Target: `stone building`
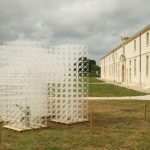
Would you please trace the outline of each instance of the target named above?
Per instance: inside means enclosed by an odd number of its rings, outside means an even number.
[[[101,59],[101,78],[107,80],[108,80],[126,85],[133,86],[139,86],[145,88],[150,88],[150,25],[149,25],[144,28],[130,37],[121,37],[122,41],[120,45],[119,45],[103,57]]]

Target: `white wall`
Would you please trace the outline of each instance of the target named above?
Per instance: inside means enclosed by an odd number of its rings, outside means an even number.
[[[101,78],[116,82],[121,82],[119,83],[133,85],[138,85],[146,87],[150,87],[150,43],[148,46],[146,43],[146,33],[149,32],[150,34],[150,30],[149,30],[145,32],[140,35],[133,39],[129,42],[124,45],[124,49],[125,53],[124,54],[126,58],[126,61],[124,62],[125,68],[125,81],[122,83],[122,64],[124,64],[120,61],[120,57],[123,53],[123,48],[122,46],[119,48],[113,51],[112,52],[101,59],[101,69],[102,75],[101,73]],[[147,77],[146,74],[146,56],[149,56],[149,74]],[[140,71],[140,38],[141,40],[141,74]],[[135,49],[135,45],[134,41],[136,40],[136,47]],[[114,55],[114,60],[112,59],[112,55]],[[135,66],[134,61],[136,61],[136,68]],[[130,66],[130,62],[131,60],[131,64]],[[130,72],[131,69],[131,74]],[[141,79],[141,83],[140,81]]]

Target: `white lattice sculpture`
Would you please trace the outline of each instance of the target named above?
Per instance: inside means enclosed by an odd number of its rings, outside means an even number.
[[[52,116],[51,120],[53,121],[70,124],[71,123],[79,122],[83,121],[87,121],[88,117],[88,111],[87,113],[88,107],[88,101],[83,99],[83,98],[87,96],[88,92],[88,86],[87,82],[88,70],[87,51],[87,47],[84,45],[63,45],[59,46],[53,46],[51,50],[54,55],[54,67],[58,69],[51,76],[52,81],[49,85],[49,102],[51,107],[50,112],[51,116]]]
[[[88,93],[87,75],[88,75],[87,47],[84,45],[67,45],[55,46],[49,49],[45,47],[45,44],[43,43],[31,41],[16,41],[12,42],[5,43],[0,51],[0,107],[1,119],[5,121],[5,127],[7,127],[18,130],[25,130],[34,128],[47,127],[47,118],[51,118],[52,121],[56,121],[64,123],[71,123],[83,121],[87,121],[88,107],[87,101],[83,99]]]

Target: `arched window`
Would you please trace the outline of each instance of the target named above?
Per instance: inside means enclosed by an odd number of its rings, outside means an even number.
[[[134,59],[134,76],[136,76],[136,59]]]
[[[149,56],[147,54],[146,59],[146,75],[148,78],[149,74]]]
[[[136,51],[136,40],[134,40],[134,51]]]
[[[147,32],[146,35],[146,45],[149,45],[149,32]]]

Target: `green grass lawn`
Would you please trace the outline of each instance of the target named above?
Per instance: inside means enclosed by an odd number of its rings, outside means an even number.
[[[104,81],[97,79],[94,77],[89,77],[89,83],[103,83]]]
[[[113,97],[128,96],[138,96],[145,95],[145,93],[137,91],[131,89],[127,89],[127,88],[111,84],[107,83],[104,83],[100,84],[101,80],[95,79],[97,78],[90,78],[89,81],[89,83],[94,83],[92,82],[96,83],[96,82],[99,84],[89,84],[89,96],[92,97]],[[96,81],[98,80],[98,82]]]
[[[49,128],[45,129],[28,131],[22,132],[18,132],[6,129],[2,129],[1,135],[2,139],[1,141],[2,145],[2,150],[105,150],[150,150],[150,101],[120,101],[116,101],[92,101],[89,103],[89,107],[93,112],[93,126],[92,133],[90,133],[88,123],[77,124],[71,125],[65,125],[53,123],[50,124]],[[148,104],[147,105],[147,121],[144,120],[144,103]]]

